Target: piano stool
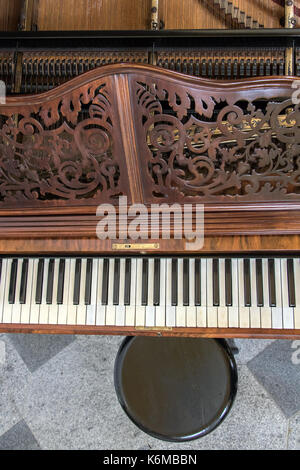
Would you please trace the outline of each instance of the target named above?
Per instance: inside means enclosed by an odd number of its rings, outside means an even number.
[[[121,345],[116,358],[114,371],[115,387],[118,399],[122,407],[128,416],[141,430],[155,438],[167,441],[180,442],[193,440],[201,437],[211,432],[222,422],[229,412],[233,403],[237,390],[238,377],[236,364],[231,349],[226,341],[222,339],[198,338],[171,338],[141,337],[125,337]]]

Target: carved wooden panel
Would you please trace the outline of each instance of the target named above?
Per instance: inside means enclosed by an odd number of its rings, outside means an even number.
[[[251,233],[300,233],[300,118],[299,105],[292,102],[294,77],[273,77],[232,81],[220,81],[190,77],[147,65],[114,64],[96,68],[42,95],[7,97],[7,104],[0,107],[0,234],[22,233],[47,236],[51,227],[52,236],[59,234],[89,236],[94,232],[96,220],[96,207],[104,201],[118,205],[118,196],[126,194],[129,203],[191,202],[204,203],[206,208],[206,230],[210,233],[246,234]],[[63,229],[61,214],[68,215]]]
[[[215,82],[177,79],[170,74],[167,78],[157,74],[145,73],[131,77],[135,110],[135,124],[138,140],[140,161],[145,199],[180,201],[196,200],[201,202],[274,201],[300,200],[300,117],[299,106],[292,103],[292,80],[262,79],[245,81],[235,84]]]
[[[96,205],[100,202],[112,201],[126,192],[128,186],[126,169],[124,162],[122,146],[118,138],[119,126],[114,93],[112,89],[111,79],[107,77],[89,81],[81,86],[73,82],[71,87],[67,85],[36,97],[12,98],[7,106],[0,107],[0,207],[30,206],[43,207],[77,205]]]

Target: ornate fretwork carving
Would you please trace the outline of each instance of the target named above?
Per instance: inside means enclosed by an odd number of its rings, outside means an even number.
[[[267,91],[260,86],[254,91],[234,89],[228,91],[208,86],[192,86],[166,79],[145,77],[136,77],[132,82],[136,105],[136,127],[141,135],[139,153],[142,159],[144,186],[147,197],[175,200],[186,200],[194,197],[201,202],[214,202],[274,200],[280,201],[300,198],[300,118],[299,105],[293,104],[291,99],[292,91],[284,96],[275,89],[271,99]]]
[[[116,148],[113,136],[114,127],[110,89],[105,81],[97,80],[69,92],[62,92],[49,99],[45,98],[38,103],[20,106],[17,112],[11,107],[3,107],[0,113],[0,202],[7,206],[19,203],[26,205],[61,205],[67,203],[72,205],[93,204],[104,200],[108,201],[123,193],[123,189],[126,185],[126,176],[121,179],[119,161],[115,158]]]

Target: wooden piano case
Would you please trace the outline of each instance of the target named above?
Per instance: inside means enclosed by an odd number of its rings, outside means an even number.
[[[0,106],[0,252],[7,255],[58,254],[123,255],[129,251],[114,249],[119,240],[99,240],[96,235],[97,206],[104,203],[118,205],[119,196],[127,196],[128,205],[141,202],[149,208],[151,204],[205,204],[205,244],[200,253],[295,253],[299,251],[300,212],[299,107],[292,99],[294,77],[274,77],[224,81],[195,78],[147,65],[114,64],[95,69],[41,95],[8,97],[6,104]],[[186,240],[152,240],[148,233],[142,241],[143,245],[132,243],[130,254],[199,254],[197,250],[186,251]],[[36,332],[142,334],[130,328],[101,328],[52,326],[36,327]],[[208,336],[299,337],[299,331],[257,332],[210,329],[196,333]],[[195,330],[177,328],[175,332],[160,330],[159,334],[195,335]],[[32,331],[32,328],[10,325],[5,331]],[[143,334],[157,334],[151,329]]]

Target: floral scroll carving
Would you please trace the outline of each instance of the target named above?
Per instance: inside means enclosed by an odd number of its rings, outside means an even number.
[[[201,202],[255,201],[300,199],[300,116],[299,105],[292,103],[291,94],[281,92],[279,97],[275,89],[271,99],[263,89],[258,89],[248,98],[247,90],[214,90],[213,85],[206,88],[186,85],[182,83],[160,78],[150,79],[145,74],[143,78],[137,76],[132,80],[136,105],[136,125],[143,141],[140,153],[145,161],[141,165],[144,170],[144,185],[148,198],[178,200],[195,199]]]
[[[42,206],[72,204],[70,205],[93,204],[104,200],[108,201],[123,193],[126,181],[122,180],[119,162],[115,159],[116,149],[114,138],[114,123],[110,88],[105,81],[96,80],[69,92],[64,93],[54,98],[41,100],[41,104],[22,105],[17,111],[10,107],[0,109],[0,202],[8,206],[17,204]]]
[[[238,83],[213,81],[188,77],[150,66],[133,64],[111,64],[86,73],[55,89],[40,95],[8,98],[7,105],[0,105],[0,210],[26,207],[36,209],[52,207],[78,207],[97,206],[103,202],[118,203],[118,196],[126,195],[130,201],[146,203],[161,201],[179,202],[192,201],[225,205],[242,201],[246,211],[249,203],[291,201],[300,204],[300,105],[292,103],[292,78],[259,78]]]

